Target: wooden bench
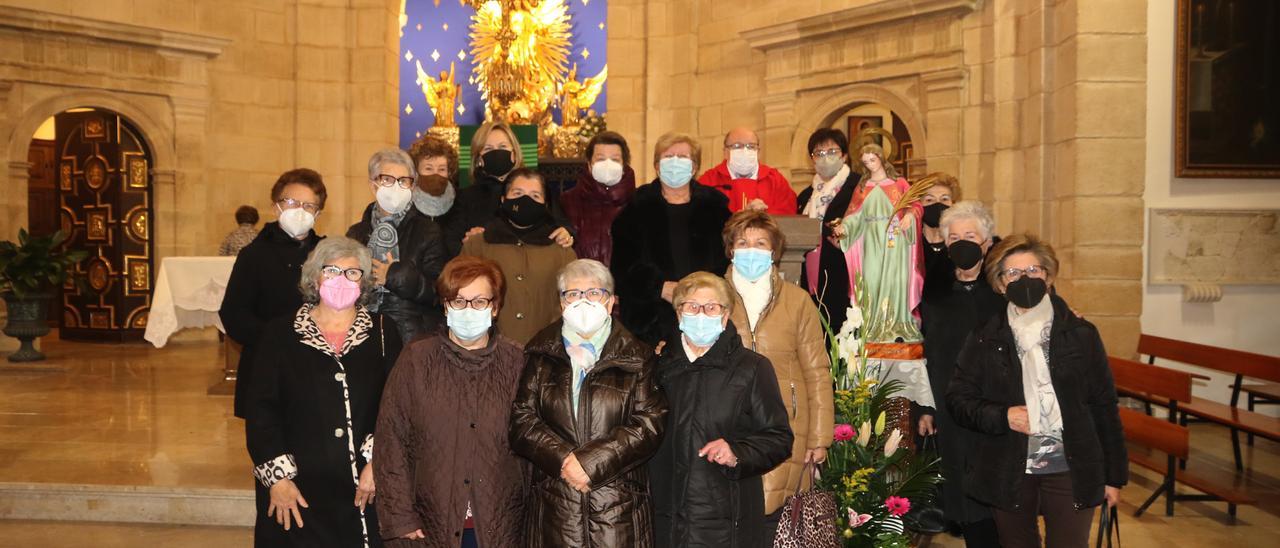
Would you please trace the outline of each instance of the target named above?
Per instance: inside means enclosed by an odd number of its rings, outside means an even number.
[[[1148,363],[1154,365],[1157,358],[1206,368],[1234,375],[1229,405],[1194,396],[1178,409],[1181,424],[1185,425],[1189,416],[1226,426],[1230,429],[1236,471],[1244,471],[1239,436],[1240,432],[1280,441],[1280,419],[1237,407],[1245,378],[1257,379],[1273,383],[1280,383],[1280,358],[1236,350],[1222,348],[1142,334],[1138,346],[1138,353],[1148,356]],[[1135,392],[1126,394],[1162,406],[1167,405],[1158,397],[1145,398],[1141,393],[1142,385],[1138,385]]]
[[[1280,383],[1264,383],[1260,384],[1249,384],[1241,386],[1241,391],[1245,393],[1247,397],[1247,409],[1250,411],[1255,411],[1257,405],[1280,405]],[[1254,434],[1248,434],[1248,445],[1252,446],[1254,443]]]
[[[1234,524],[1238,505],[1256,504],[1256,500],[1233,487],[1223,485],[1206,477],[1179,470],[1177,460],[1185,461],[1189,455],[1189,429],[1174,420],[1181,404],[1192,399],[1191,390],[1192,376],[1187,373],[1119,358],[1110,357],[1109,361],[1117,390],[1126,392],[1142,393],[1161,398],[1171,408],[1170,420],[1163,420],[1126,408],[1120,408],[1119,413],[1129,447],[1129,461],[1163,475],[1163,481],[1135,512],[1135,517],[1140,516],[1163,494],[1166,499],[1166,516],[1173,516],[1175,502],[1180,500],[1225,501]],[[1178,482],[1205,494],[1180,494],[1175,490]]]

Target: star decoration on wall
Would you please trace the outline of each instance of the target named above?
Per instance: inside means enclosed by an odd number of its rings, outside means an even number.
[[[458,60],[460,61],[465,60],[465,53],[463,50],[459,50],[457,56]]]
[[[449,30],[449,26],[448,23],[444,23],[442,26],[442,27],[444,31],[448,31]]]
[[[585,47],[581,53],[581,57],[585,60],[589,58],[590,54],[590,53]]]
[[[404,57],[404,58],[408,63],[408,61],[412,61],[413,57],[412,51],[406,50]]]
[[[461,115],[465,114],[466,110],[465,106],[463,104],[459,104],[458,108],[457,106],[457,111],[459,115]]]
[[[598,26],[598,27],[600,30],[604,30],[605,26],[605,25],[602,21]]]
[[[404,111],[407,114],[412,114],[413,110],[412,106],[410,104],[406,104]]]
[[[431,56],[432,60],[434,61],[438,61],[440,56],[438,50],[433,50]]]
[[[422,29],[422,25],[423,24],[419,23],[415,27],[417,31],[421,31]]]

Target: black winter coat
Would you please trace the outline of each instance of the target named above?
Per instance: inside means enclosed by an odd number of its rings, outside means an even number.
[[[470,229],[484,226],[497,216],[504,190],[504,182],[482,173],[477,173],[472,184],[459,190],[454,204],[448,215],[457,215],[444,227],[448,230],[444,235],[447,242],[446,247],[450,249],[461,249],[464,236]],[[572,226],[559,207],[558,200],[548,199],[547,204],[554,220],[553,224],[559,227],[564,227],[572,233]]]
[[[465,231],[460,232],[453,226],[457,223],[461,222],[461,216],[457,207],[452,207],[442,215],[434,216],[424,215],[438,226],[441,232],[446,255],[445,260],[446,263],[460,253],[462,242],[460,237],[455,240],[450,235],[465,233]]]
[[[584,380],[576,413],[572,401],[573,369],[562,338],[562,321],[556,321],[532,338],[525,349],[526,363],[512,412],[510,439],[512,449],[534,464],[532,497],[528,504],[525,527],[529,547],[640,548],[653,546],[653,520],[646,461],[654,454],[661,440],[667,406],[652,379],[656,358],[651,348],[636,339],[616,322],[600,353],[600,358]],[[591,480],[591,492],[580,494],[561,478],[561,465],[572,452]]]
[[[411,206],[397,227],[399,259],[388,268],[384,294],[377,311],[395,319],[402,340],[410,341],[419,336],[434,332],[443,323],[443,310],[435,295],[435,283],[447,259],[441,230],[434,222]],[[347,231],[346,236],[367,245],[372,231],[372,217],[377,203],[372,203],[366,209],[360,222],[353,225]]]
[[[826,211],[822,220],[822,239],[817,249],[805,253],[819,253],[817,280],[811,288],[807,272],[800,275],[800,286],[809,291],[820,311],[827,320],[833,332],[838,332],[847,316],[847,310],[851,303],[848,266],[845,252],[828,239],[832,231],[828,224],[843,217],[851,201],[852,196],[860,181],[861,176],[855,171],[851,170],[846,181],[833,198]],[[811,198],[813,190],[810,186],[799,195],[797,215],[802,212]]]
[[[657,180],[637,190],[631,202],[619,213],[612,226],[613,252],[610,268],[615,277],[621,318],[624,325],[643,342],[654,345],[675,335],[677,322],[672,305],[660,298],[664,282],[675,282],[689,273],[701,271],[722,275],[730,265],[723,247],[722,230],[730,215],[727,198],[721,191],[690,181],[692,211],[687,232],[689,251],[689,272],[677,272],[670,247],[668,205],[660,192],[661,183]]]
[[[239,253],[233,267],[219,312],[219,316],[228,336],[243,347],[238,367],[234,401],[234,415],[241,418],[247,418],[246,398],[251,381],[256,346],[268,321],[283,315],[291,315],[303,304],[299,286],[302,265],[310,253],[322,238],[312,230],[303,241],[292,238],[274,221],[265,224],[255,239]]]
[[[790,457],[794,437],[770,360],[745,348],[732,321],[707,353],[690,364],[680,341],[666,345],[657,370],[657,385],[668,401],[669,412],[663,441],[649,465],[654,505],[656,547],[703,546],[725,548],[772,546],[764,531],[764,497],[762,476]],[[712,463],[696,454],[706,443],[723,438],[740,462],[732,468]]]
[[[1054,311],[1047,359],[1063,422],[1063,439],[1076,508],[1092,507],[1102,503],[1105,485],[1120,487],[1128,482],[1127,452],[1118,412],[1118,401],[1105,349],[1095,326],[1075,315],[1061,298],[1051,296]],[[990,505],[1011,511],[1025,473],[1029,437],[1010,430],[1006,413],[1010,407],[1025,405],[1021,367],[1007,313],[998,313],[969,336],[958,359],[957,368],[947,391],[947,407],[957,423],[978,433],[976,449],[965,473],[964,488],[969,495]]]

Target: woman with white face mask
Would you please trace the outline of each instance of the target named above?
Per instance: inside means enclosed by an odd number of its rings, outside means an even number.
[[[612,255],[611,225],[622,209],[630,200],[636,189],[635,175],[630,165],[631,153],[626,141],[620,134],[612,131],[604,131],[593,137],[587,144],[586,153],[589,166],[579,177],[575,186],[560,196],[561,208],[572,224],[576,234],[574,249],[579,257],[595,259],[609,266]]]
[[[562,319],[545,328],[525,346],[526,363],[512,413],[511,438],[513,449],[535,465],[530,514],[545,517],[528,528],[530,546],[653,546],[652,529],[636,525],[653,523],[648,494],[649,477],[643,464],[657,450],[667,406],[653,383],[653,365],[656,360],[651,348],[633,337],[625,328],[610,318],[615,301],[613,277],[601,262],[581,258],[566,265],[558,274]]]
[[[235,261],[219,314],[228,336],[242,347],[238,369],[234,408],[236,417],[246,418],[246,397],[252,374],[253,357],[265,324],[276,317],[296,311],[303,301],[297,283],[304,260],[322,239],[313,229],[317,217],[324,208],[327,192],[320,174],[310,169],[301,168],[282,173],[271,189],[272,211],[278,215],[278,222],[267,222],[251,243],[242,249]]]
[[[375,199],[366,209],[360,221],[348,229],[347,236],[368,246],[373,258],[372,280],[374,288],[368,304],[371,311],[385,313],[395,319],[403,340],[409,341],[438,327],[440,321],[433,284],[445,261],[445,252],[442,232],[438,226],[413,206],[413,192],[416,169],[410,156],[400,149],[388,148],[374,153],[368,162],[369,188]]]

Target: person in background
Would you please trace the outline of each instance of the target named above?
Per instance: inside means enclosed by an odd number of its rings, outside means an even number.
[[[378,418],[374,464],[381,534],[389,548],[431,547],[519,547],[524,545],[526,495],[529,477],[527,464],[513,452],[508,435],[514,401],[524,363],[521,346],[501,335],[492,322],[504,305],[506,281],[498,265],[490,260],[462,255],[447,263],[436,284],[447,318],[448,330],[408,347],[389,377]]]
[[[512,171],[506,181],[506,190],[498,216],[487,223],[482,234],[470,238],[464,243],[461,254],[487,258],[497,263],[510,283],[504,306],[497,318],[498,326],[505,335],[522,345],[558,317],[559,309],[556,287],[556,273],[576,258],[573,249],[556,245],[553,236],[556,229],[545,201],[545,184],[541,175],[527,167]]]
[[[374,288],[368,304],[371,311],[384,313],[396,320],[402,340],[409,341],[425,333],[437,329],[442,318],[434,292],[433,283],[443,266],[445,255],[442,233],[436,224],[412,206],[412,190],[415,185],[415,165],[408,154],[396,147],[376,151],[368,161],[369,188],[375,199],[366,209],[360,221],[348,228],[347,236],[368,246],[373,258],[371,278]]]
[[[702,175],[698,180],[702,184],[719,190],[729,198],[728,206],[732,213],[745,208],[764,210],[773,215],[793,215],[797,209],[797,196],[784,176],[774,168],[759,162],[760,141],[756,133],[750,128],[740,127],[729,131],[724,138],[724,161]]]
[[[247,447],[255,465],[257,512],[254,546],[381,547],[373,500],[376,490],[371,463],[379,404],[387,376],[400,353],[401,343],[394,321],[359,304],[371,295],[371,258],[366,246],[347,238],[338,237],[322,240],[303,264],[297,286],[304,302],[295,312],[269,321],[259,342],[249,399],[250,412],[245,426]]]
[[[933,270],[948,271],[954,266],[946,261],[947,256],[946,249],[947,243],[940,227],[940,220],[943,213],[961,199],[959,182],[954,176],[940,172],[933,172],[913,184],[920,185],[928,185],[924,195],[920,196],[920,203],[923,208],[921,217],[924,240],[923,251],[927,285],[929,275]]]
[[[510,439],[513,449],[534,464],[534,479],[526,530],[530,547],[609,546],[643,548],[653,546],[652,516],[647,470],[643,465],[656,450],[663,430],[667,404],[653,382],[655,356],[651,348],[633,337],[624,327],[612,321],[611,312],[615,303],[613,277],[601,262],[581,258],[565,266],[558,275],[562,319],[542,330],[526,347],[526,363],[512,413]]]
[[[652,183],[641,187],[612,223],[613,253],[611,269],[618,284],[621,319],[628,330],[646,343],[654,346],[675,334],[677,322],[670,304],[677,281],[695,271],[723,273],[728,266],[720,233],[729,214],[726,197],[720,192],[691,180],[701,161],[701,148],[693,137],[680,133],[669,133],[660,137],[655,145],[653,163],[659,177]]]
[[[1105,501],[1114,507],[1128,478],[1128,462],[1123,430],[1118,414],[1118,401],[1106,351],[1096,327],[1073,313],[1066,302],[1051,292],[1060,265],[1052,247],[1032,235],[1019,235],[1003,240],[990,250],[983,266],[988,283],[1008,300],[1006,309],[987,320],[968,337],[960,353],[945,401],[956,423],[977,433],[973,458],[982,464],[967,468],[963,485],[968,495],[993,507],[1000,544],[1005,548],[1041,547],[1039,516],[1044,515],[1047,546],[1086,548],[1096,506]]]
[[[259,219],[259,214],[256,208],[248,205],[241,205],[235,212],[235,219],[238,227],[226,236],[219,248],[219,256],[235,256],[257,236],[258,232],[256,225]]]
[[[579,257],[598,260],[606,265],[610,265],[612,253],[612,223],[636,191],[635,173],[630,165],[631,155],[627,142],[620,134],[612,131],[605,131],[596,135],[588,142],[585,152],[590,168],[581,174],[575,186],[560,197],[561,208],[569,219],[577,235],[574,249]]]
[[[241,418],[247,418],[247,391],[252,380],[255,349],[267,322],[279,316],[294,313],[302,304],[302,296],[297,286],[303,262],[321,239],[313,230],[316,218],[323,210],[328,195],[321,174],[309,169],[300,168],[283,173],[272,186],[270,196],[278,215],[278,221],[266,223],[255,239],[237,255],[219,311],[219,317],[229,337],[242,346],[235,389],[234,415]]]
[[[441,230],[447,260],[459,254],[462,239],[452,239],[450,235],[463,234],[452,225],[459,222],[461,217],[454,206],[457,195],[458,156],[456,150],[444,140],[430,135],[426,135],[413,143],[408,151],[416,167],[417,183],[413,189],[413,206],[421,213],[432,220]]]
[[[839,129],[821,128],[811,134],[808,141],[809,155],[816,171],[812,185],[800,193],[798,213],[822,221],[822,238],[817,248],[806,253],[803,272],[799,281],[802,288],[807,289],[819,307],[819,311],[832,331],[838,333],[845,320],[851,300],[850,279],[846,257],[833,235],[833,226],[839,224],[861,179],[859,173],[848,166],[848,140]]]

